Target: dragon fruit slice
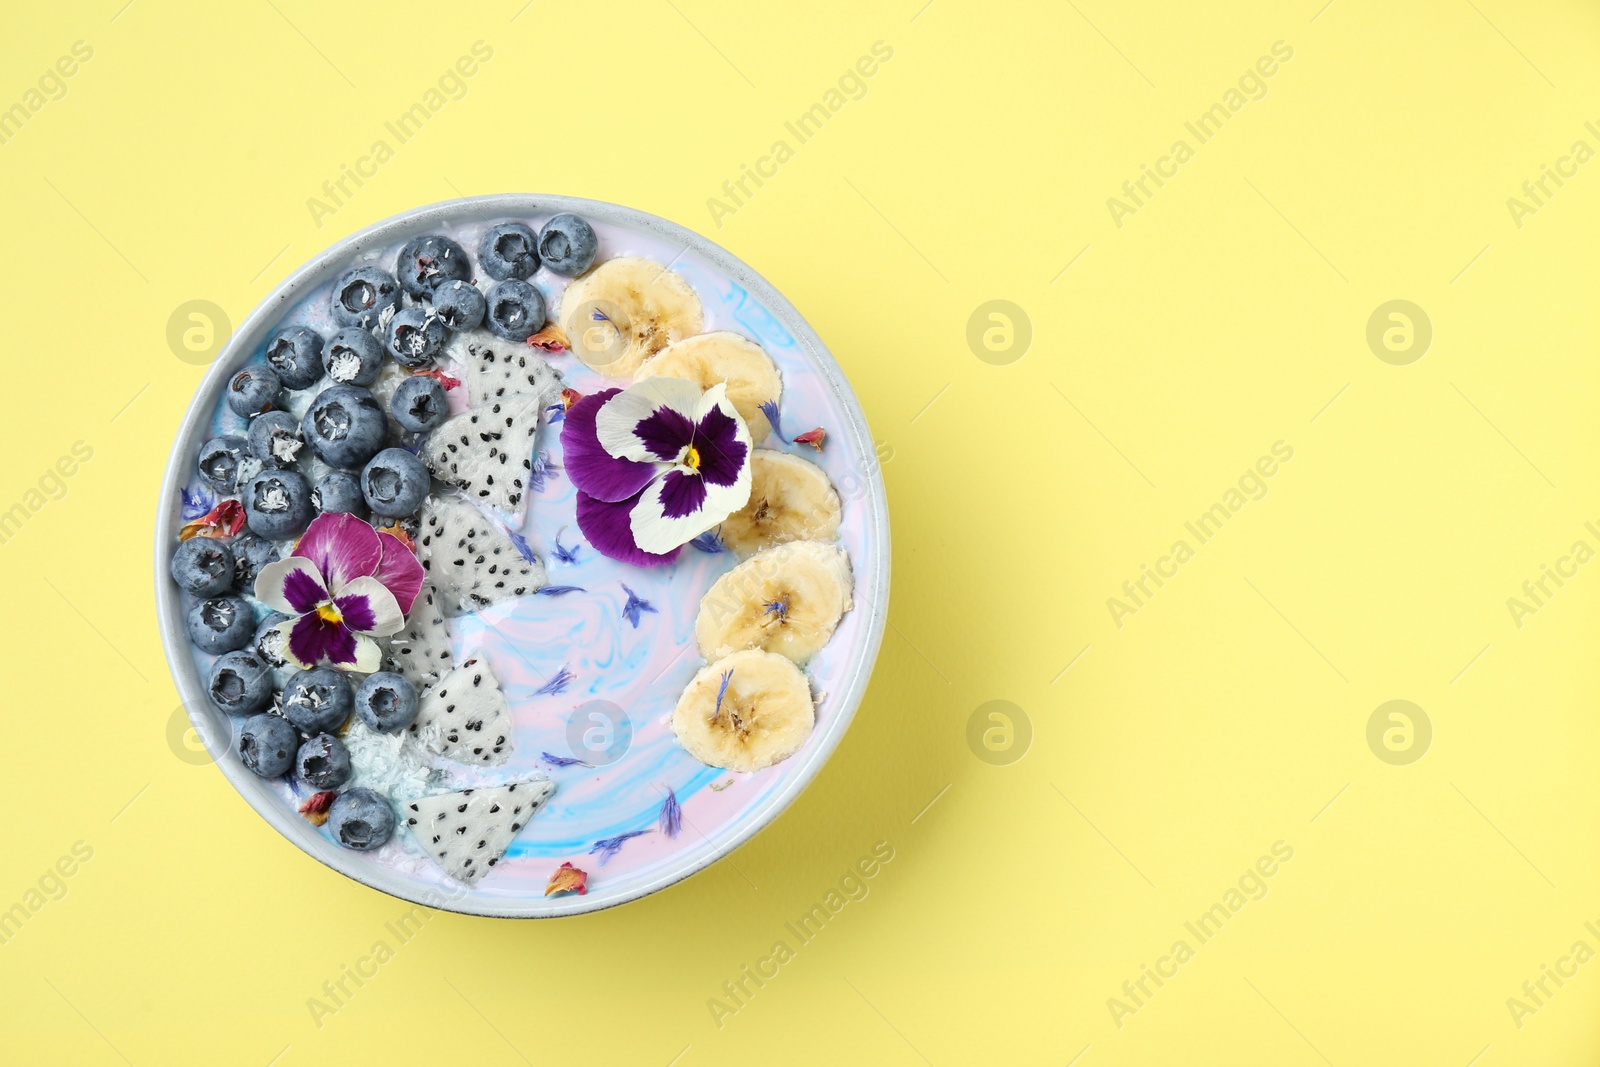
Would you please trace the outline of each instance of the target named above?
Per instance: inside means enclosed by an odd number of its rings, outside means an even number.
[[[406,627],[387,639],[385,669],[396,671],[417,685],[419,692],[431,685],[454,666],[451,642],[432,585],[425,581],[414,603]]]
[[[439,609],[446,618],[476,612],[491,605],[535,592],[548,584],[543,564],[525,558],[502,527],[462,500],[432,495],[424,505],[417,538],[419,559],[432,582]]]
[[[416,717],[408,729],[411,735],[433,753],[460,762],[486,766],[504,763],[513,750],[511,721],[507,704],[499,683],[486,661],[474,656],[443,677],[422,696]]]
[[[423,798],[401,806],[407,827],[429,856],[448,876],[469,885],[475,884],[500,860],[516,835],[555,792],[555,783],[543,775],[524,781],[498,786],[474,788]]]
[[[541,414],[541,402],[536,398],[514,397],[498,400],[454,416],[436,428],[429,437],[421,457],[435,478],[462,491],[472,500],[487,503],[518,519],[525,509],[527,487]]]
[[[454,335],[446,352],[466,372],[469,402],[475,407],[506,399],[537,399],[539,409],[558,403],[564,382],[559,371],[525,344],[507,341],[483,329]]]

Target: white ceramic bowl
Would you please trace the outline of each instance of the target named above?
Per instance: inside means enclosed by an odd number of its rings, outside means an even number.
[[[852,391],[826,347],[793,306],[757,272],[708,239],[656,216],[614,204],[559,196],[508,194],[455,200],[416,209],[371,226],[323,250],[279,285],[241,324],[210,367],[180,426],[162,483],[155,527],[156,613],[168,662],[190,718],[217,766],[254,809],[299,848],[330,867],[373,888],[428,907],[489,916],[529,918],[576,914],[620,904],[663,888],[715,862],[764,828],[811,782],[841,740],[862,697],[881,642],[888,606],[890,551],[888,515],[881,473],[875,461],[860,468],[862,487],[855,506],[865,509],[865,558],[854,561],[858,576],[854,610],[867,616],[842,673],[843,684],[829,691],[830,714],[820,721],[814,738],[789,763],[783,785],[740,813],[726,831],[687,845],[639,879],[597,880],[586,896],[494,897],[451,891],[449,883],[429,884],[340,847],[306,821],[272,791],[272,784],[247,771],[230,749],[231,723],[209,700],[185,629],[185,596],[168,577],[168,565],[181,522],[178,493],[192,475],[197,451],[207,438],[226,382],[261,346],[268,331],[317,287],[329,283],[363,253],[391,247],[413,235],[439,231],[468,214],[484,218],[535,218],[563,212],[639,231],[690,251],[759,301],[793,337],[846,416],[846,424],[828,427],[831,439],[866,457],[875,456],[874,442]]]

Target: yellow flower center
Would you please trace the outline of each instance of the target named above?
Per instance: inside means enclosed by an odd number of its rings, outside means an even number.
[[[701,455],[697,448],[692,445],[688,447],[683,463],[693,470],[699,470],[701,465]]]
[[[318,617],[327,622],[335,624],[342,624],[342,617],[335,605],[330,601],[319,604],[315,610]]]

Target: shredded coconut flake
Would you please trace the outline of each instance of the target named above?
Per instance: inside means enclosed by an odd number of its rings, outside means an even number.
[[[409,741],[404,731],[396,734],[384,734],[373,731],[360,721],[353,721],[344,739],[351,758],[353,773],[351,784],[372,789],[387,796],[397,805],[415,800],[434,791],[437,772],[428,766],[416,746]]]
[[[329,374],[336,382],[347,383],[355,378],[359,372],[361,364],[359,357],[349,351],[341,351],[330,360]]]

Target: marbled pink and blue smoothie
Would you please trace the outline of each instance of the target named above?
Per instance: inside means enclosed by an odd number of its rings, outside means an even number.
[[[538,447],[548,475],[532,486],[522,535],[547,568],[550,585],[581,588],[560,596],[530,596],[449,622],[457,663],[478,650],[488,657],[512,707],[515,751],[508,765],[479,770],[442,760],[431,762],[442,772],[426,784],[420,774],[379,767],[367,745],[352,744],[358,770],[350,785],[369,785],[391,795],[503,782],[547,772],[559,786],[549,805],[526,825],[491,876],[466,892],[446,879],[402,828],[386,846],[363,859],[404,871],[419,884],[477,898],[540,897],[552,870],[566,860],[590,872],[590,887],[651,879],[682,850],[728,844],[803,761],[804,752],[758,774],[735,774],[702,765],[680,747],[669,724],[673,707],[690,678],[704,665],[692,635],[700,597],[736,562],[730,554],[684,549],[674,565],[642,569],[602,557],[577,533],[573,485],[563,476],[559,423],[541,427]],[[872,606],[861,594],[875,587],[875,558],[868,552],[867,503],[879,461],[841,432],[850,418],[821,371],[768,307],[697,255],[654,235],[592,221],[600,241],[597,262],[632,255],[668,264],[694,288],[705,308],[704,331],[732,330],[761,344],[782,373],[781,427],[784,439],[820,426],[830,431],[822,453],[769,436],[763,446],[802,454],[825,469],[843,501],[840,541],[856,569],[857,602],[828,645],[805,666],[817,699],[818,724],[806,745],[818,744],[869,628]],[[615,729],[604,717],[588,717],[599,701],[621,708],[631,740],[620,758],[601,767],[552,767],[540,755],[572,756],[571,736],[583,736],[592,749],[615,742]],[[325,337],[337,330],[328,312],[329,286],[323,286],[290,311],[282,323],[307,325]],[[584,394],[622,384],[597,375],[569,354],[549,356],[570,387]],[[485,228],[508,219],[497,217],[437,229],[474,251]],[[657,829],[658,814],[670,788],[682,806],[682,831],[675,838]],[[554,315],[568,280],[542,269],[532,279]],[[589,851],[598,840],[637,830],[654,831],[631,839],[605,864]],[[295,808],[314,790],[285,780],[273,784],[283,803]],[[212,426],[214,433],[242,433],[246,421],[220,405]],[[637,628],[623,614],[630,590],[656,610],[639,612]],[[392,271],[396,250],[390,247],[359,260]],[[554,551],[558,534],[564,547],[577,546],[576,562],[563,562]],[[451,391],[452,410],[465,407],[465,389]],[[211,660],[196,651],[202,677]],[[544,217],[521,218],[537,230]]]

